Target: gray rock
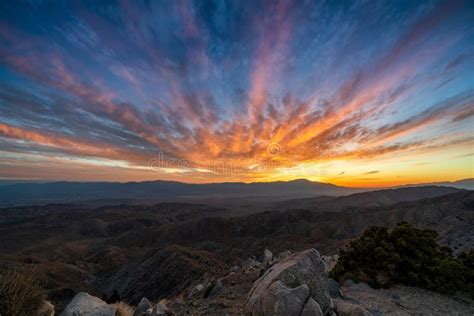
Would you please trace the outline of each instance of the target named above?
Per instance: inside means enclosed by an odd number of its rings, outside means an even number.
[[[291,251],[283,251],[285,252],[280,252],[276,257],[275,259],[274,257],[274,262],[278,262],[285,259],[289,256],[291,255]]]
[[[157,303],[154,308],[153,311],[152,315],[169,315],[170,313],[169,309],[163,304],[161,303]]]
[[[334,301],[335,311],[338,316],[369,316],[371,315],[366,309],[359,305],[341,299],[337,299],[335,300]]]
[[[341,296],[341,287],[338,282],[333,279],[329,278],[328,281],[328,285],[329,293],[332,298],[340,298]]]
[[[266,264],[272,262],[273,256],[272,252],[270,250],[266,249],[265,249],[263,253],[263,263]]]
[[[147,315],[147,311],[152,308],[152,306],[151,302],[145,297],[141,299],[135,310],[134,315],[134,316],[138,316]]]
[[[315,300],[310,297],[309,297],[303,308],[302,313],[301,311],[301,316],[322,316],[324,315],[319,305]]]
[[[262,298],[261,305],[262,311],[264,311],[264,315],[286,316],[287,315],[299,315],[304,305],[306,300],[309,296],[309,290],[308,286],[304,284],[294,288],[290,288],[288,287],[280,281],[276,281],[270,285],[270,286],[267,290],[268,295]]]
[[[230,272],[239,272],[240,271],[240,267],[237,265],[233,266],[230,270]]]
[[[204,285],[202,284],[197,284],[191,291],[188,296],[188,299],[190,299],[194,297],[198,296],[202,293],[204,289]]]
[[[318,253],[315,249],[309,249],[292,255],[268,269],[263,276],[256,281],[251,289],[246,303],[244,309],[245,315],[279,315],[280,311],[284,311],[285,316],[300,315],[309,296],[318,304],[323,312],[329,311],[330,297],[328,291],[328,280],[324,269],[324,265]]]
[[[114,305],[110,305],[98,298],[90,295],[84,292],[80,292],[73,299],[67,306],[61,315],[66,316],[94,315],[99,316],[115,316],[117,309]]]

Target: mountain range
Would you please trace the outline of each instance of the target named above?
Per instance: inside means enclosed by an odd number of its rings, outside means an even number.
[[[119,200],[130,199],[141,200],[161,198],[194,197],[224,197],[228,198],[235,197],[269,197],[285,199],[326,196],[340,196],[374,190],[375,189],[343,187],[332,184],[299,179],[290,181],[244,183],[237,182],[202,184],[193,184],[171,181],[128,182],[124,183],[114,182],[60,182],[38,183],[19,183],[0,186],[0,206],[4,207],[20,205],[79,202],[95,200]],[[464,189],[474,189],[474,179],[467,179],[454,182],[442,182],[430,184],[407,185],[402,187],[417,186],[443,186]]]

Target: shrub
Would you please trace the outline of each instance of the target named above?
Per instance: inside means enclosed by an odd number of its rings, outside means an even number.
[[[45,298],[45,294],[38,281],[38,280],[33,277],[32,273],[8,269],[0,272],[0,315],[18,316],[23,315],[30,315],[37,311],[41,306]]]
[[[117,302],[119,303],[115,303],[116,309],[117,307],[116,316],[133,316],[135,311],[134,308],[127,304],[123,302]]]
[[[441,246],[437,243],[437,234],[434,230],[418,229],[403,221],[390,231],[387,227],[375,226],[369,227],[360,238],[351,241],[347,249],[341,251],[339,261],[330,273],[331,277],[341,281],[348,279],[352,279],[357,282],[364,282],[375,288],[387,288],[395,284],[401,284],[429,289],[435,291],[451,294],[460,291],[467,292],[474,297],[473,287],[474,273],[474,250],[467,254],[463,253],[458,257],[453,256],[449,248]]]

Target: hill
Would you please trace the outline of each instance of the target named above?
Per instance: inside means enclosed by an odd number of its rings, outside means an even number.
[[[459,188],[459,189],[474,190],[474,178],[468,178],[464,179],[455,181],[433,182],[429,183],[411,184],[405,185],[399,187],[406,187],[427,186],[445,186]]]
[[[281,208],[241,217],[228,217],[230,211],[206,205],[163,203],[155,205],[122,205],[98,207],[64,204],[28,207],[15,207],[0,210],[0,233],[4,242],[0,243],[0,265],[34,267],[36,274],[47,286],[50,300],[60,304],[69,300],[78,291],[87,291],[100,296],[102,292],[110,293],[114,289],[119,289],[127,300],[137,302],[145,288],[151,300],[174,295],[205,274],[210,278],[217,277],[242,260],[253,255],[259,256],[265,247],[276,253],[289,250],[294,251],[315,247],[323,254],[334,254],[370,225],[381,225],[392,226],[401,221],[406,221],[420,227],[435,229],[440,236],[440,242],[452,248],[456,253],[474,248],[474,191],[461,191],[450,194],[421,200],[376,206],[353,206],[330,212],[315,208],[294,210]],[[334,198],[334,203],[344,204],[347,197]]]
[[[463,190],[452,187],[432,186],[425,186],[423,187],[409,187],[393,189],[376,190],[367,192],[351,194],[346,196],[338,197],[325,196],[312,198],[293,199],[277,203],[277,208],[296,209],[306,209],[324,211],[339,211],[351,207],[372,207],[389,205],[401,202],[407,202],[436,197],[463,191]]]

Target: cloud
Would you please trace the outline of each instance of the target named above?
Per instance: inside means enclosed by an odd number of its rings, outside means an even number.
[[[258,160],[258,165],[291,168],[302,164],[344,160],[385,159],[391,155],[409,155],[418,151],[431,152],[452,146],[466,146],[467,120],[472,118],[474,95],[465,77],[451,78],[450,71],[471,60],[472,54],[464,45],[472,30],[460,29],[452,22],[453,16],[469,24],[463,5],[435,4],[431,7],[414,4],[410,8],[375,6],[367,19],[355,18],[368,10],[362,2],[348,8],[319,4],[279,1],[257,3],[253,6],[223,2],[130,3],[122,1],[119,5],[83,4],[64,10],[65,20],[55,16],[39,21],[36,17],[23,15],[29,4],[21,4],[0,26],[1,55],[0,118],[2,138],[12,153],[36,153],[43,156],[65,155],[126,161],[131,166],[144,166],[149,158],[161,152],[169,159],[184,159],[197,168],[210,161],[232,161],[240,168],[249,160]],[[451,146],[443,137],[443,126],[452,130]],[[269,177],[250,170],[243,178]],[[278,144],[278,155],[268,151],[268,144]],[[35,31],[29,25],[43,26]],[[437,93],[427,94],[437,86]]]
[[[375,174],[377,174],[381,172],[378,170],[374,170],[372,171],[370,171],[362,174],[366,175]]]

